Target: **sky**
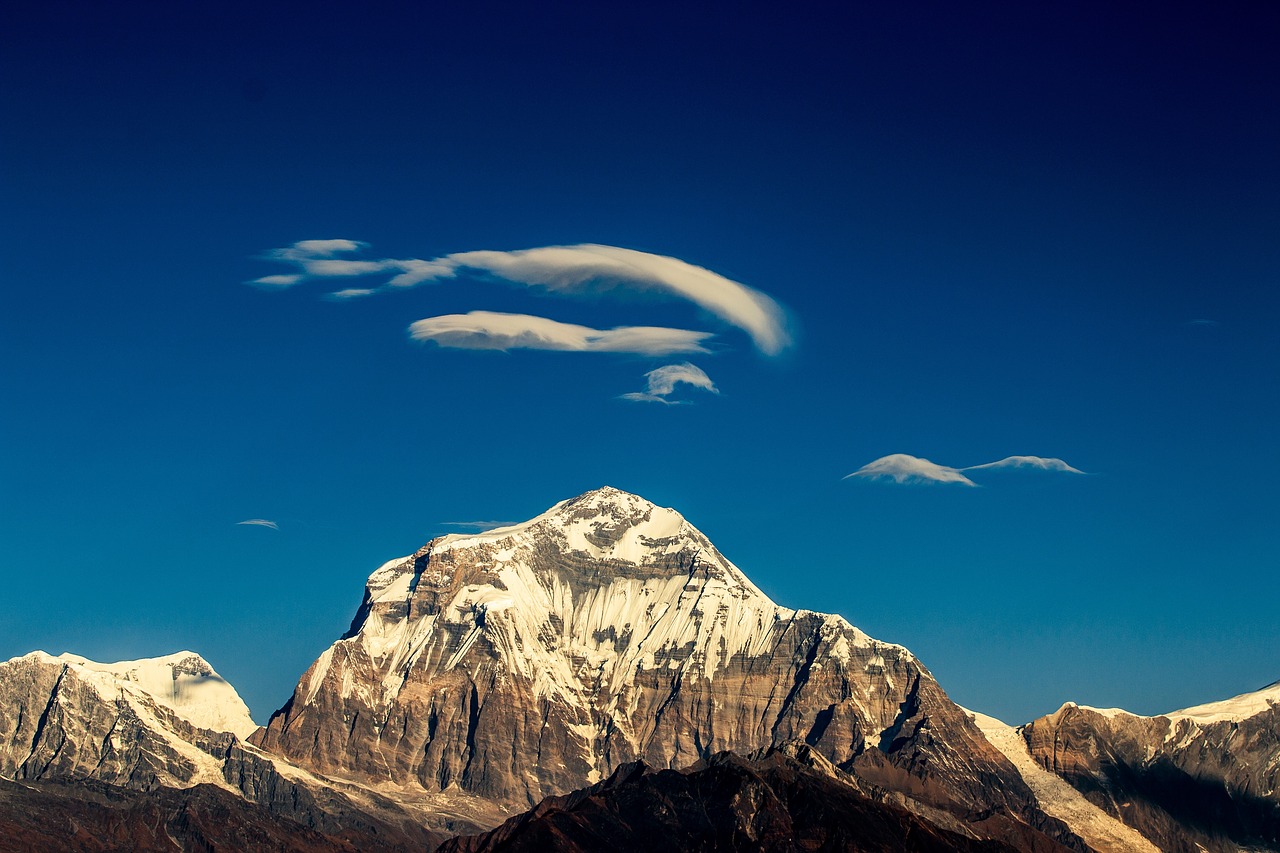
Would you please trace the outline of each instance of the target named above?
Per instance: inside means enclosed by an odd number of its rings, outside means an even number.
[[[440,534],[532,517],[559,501],[607,483],[679,510],[779,604],[840,613],[874,637],[910,647],[958,703],[1019,724],[1070,702],[1156,714],[1256,689],[1280,678],[1280,448],[1280,238],[1280,11],[1266,4],[846,3],[751,11],[726,4],[102,4],[53,1],[7,10],[0,52],[0,660],[38,648],[110,661],[195,649],[237,687],[260,723],[285,702],[302,671],[350,625],[369,572]],[[1061,462],[988,467],[1014,456]]]

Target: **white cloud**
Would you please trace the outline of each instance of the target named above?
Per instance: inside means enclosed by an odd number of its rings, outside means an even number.
[[[393,277],[387,283],[389,287],[404,288],[443,278],[450,278],[456,275],[457,264],[447,260],[428,261],[415,259],[391,261],[392,268],[401,270],[400,274]]]
[[[265,519],[249,519],[235,523],[238,525],[260,526],[275,530],[279,530],[279,527],[277,523],[273,521]]]
[[[293,286],[302,280],[304,276],[297,274],[283,274],[279,275],[270,275],[251,280],[249,283],[262,286],[283,288]]]
[[[1033,456],[1010,456],[998,461],[964,468],[959,470],[968,471],[986,469],[1020,469],[1029,468],[1048,471],[1083,474],[1084,472],[1057,458],[1048,458]]]
[[[304,240],[296,242],[289,247],[270,251],[269,256],[277,259],[293,261],[300,261],[310,259],[331,257],[336,254],[356,251],[367,246],[363,242],[344,239],[328,239],[324,240]]]
[[[466,314],[443,315],[419,320],[409,327],[410,336],[416,340],[431,341],[445,347],[494,350],[525,349],[590,352],[616,352],[658,356],[679,353],[708,352],[701,344],[712,333],[661,327],[624,326],[606,330],[564,323],[539,316],[481,311],[473,311]]]
[[[905,454],[892,454],[874,460],[844,478],[883,479],[890,479],[899,484],[924,483],[952,483],[970,486],[977,486],[958,469],[937,464],[925,459]]]
[[[771,298],[742,284],[676,258],[599,244],[583,244],[572,246],[555,246],[516,251],[480,251],[451,254],[442,259],[466,268],[481,270],[514,282],[544,287],[554,292],[573,293],[613,286],[666,293],[686,299],[750,335],[758,349],[769,355],[777,354],[789,344],[782,310]]]
[[[482,532],[492,530],[497,528],[511,526],[518,522],[504,521],[478,520],[480,521],[448,522],[443,522],[443,526],[453,526]]]
[[[621,395],[622,399],[640,402],[657,402],[669,404],[677,402],[667,399],[675,390],[678,384],[685,384],[718,394],[719,391],[706,373],[695,365],[685,362],[660,367],[646,373],[647,386],[644,392],[633,392]]]
[[[389,267],[386,261],[376,261],[321,258],[323,259],[308,259],[300,262],[303,269],[308,276],[317,277],[338,277],[363,276],[386,271]]]
[[[373,294],[376,290],[367,288],[349,288],[327,294],[326,298],[334,300],[344,300],[363,297]]]
[[[331,257],[336,254],[361,249],[365,244],[349,240],[307,240],[268,253],[271,258],[297,264],[301,274],[288,284],[304,279],[395,273],[384,285],[389,288],[402,288],[456,277],[465,270],[479,271],[508,281],[568,295],[613,290],[655,292],[687,300],[748,334],[761,352],[774,356],[790,344],[784,313],[775,301],[763,293],[711,271],[676,258],[601,244],[554,246],[512,251],[474,251],[448,254],[433,260],[411,259],[361,260]]]
[[[1061,459],[1031,456],[1010,456],[995,462],[959,468],[937,464],[925,459],[905,454],[894,454],[876,459],[844,478],[858,477],[868,479],[891,479],[898,484],[921,483],[953,483],[971,486],[977,486],[963,472],[987,469],[1032,469],[1045,471],[1084,474],[1080,470],[1071,466]]]

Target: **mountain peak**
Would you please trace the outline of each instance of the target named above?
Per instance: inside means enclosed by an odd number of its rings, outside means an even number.
[[[11,660],[7,664],[29,661],[35,665],[67,667],[105,696],[115,696],[122,692],[144,696],[193,724],[214,731],[229,731],[244,739],[257,728],[247,708],[234,688],[199,654],[185,650],[159,657],[103,663],[70,652],[55,656],[38,650]]]
[[[452,534],[433,540],[429,547],[435,553],[487,544],[496,544],[515,537],[523,539],[531,536],[554,539],[565,552],[580,552],[595,560],[620,561],[639,565],[661,554],[670,554],[690,549],[713,551],[713,546],[674,509],[660,507],[641,497],[610,486],[603,486],[556,504],[543,513],[528,521],[475,534]]]

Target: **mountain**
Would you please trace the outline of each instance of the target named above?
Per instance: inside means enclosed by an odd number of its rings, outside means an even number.
[[[1080,843],[1063,824],[1043,813],[1017,771],[906,648],[872,639],[838,616],[777,606],[680,514],[608,486],[556,505],[531,521],[481,534],[440,536],[413,554],[384,564],[371,575],[351,630],[321,655],[302,677],[289,701],[251,741],[314,773],[374,787],[406,801],[432,794],[463,794],[497,803],[512,813],[606,777],[635,760],[655,768],[681,769],[727,750],[743,754],[800,742],[888,798],[951,830],[971,837],[1024,839],[1028,828],[1043,837],[1046,849]]]
[[[1055,713],[1033,721],[1019,730],[1027,751],[1039,766],[1058,775],[1097,808],[1140,832],[1160,850],[1183,853],[1280,848],[1280,685],[1280,681],[1260,691],[1151,718],[1116,709],[1097,709],[1068,703]]]
[[[0,663],[0,851],[77,849],[432,850],[447,841],[446,853],[504,849],[637,850],[660,838],[670,849],[748,848],[766,850],[1014,849],[1033,853],[1280,850],[1280,683],[1244,696],[1155,717],[1070,705],[1018,728],[958,707],[908,649],[869,637],[838,616],[777,606],[678,513],[607,486],[558,504],[533,520],[480,534],[442,536],[372,572],[350,630],[320,655],[265,727],[257,727],[233,687],[195,652],[108,664],[36,652]]]
[[[239,695],[199,656],[189,651],[152,659],[102,665],[75,655],[54,656],[35,652],[0,664],[0,678],[5,700],[0,706],[0,775],[10,779],[87,778],[138,790],[222,782],[222,758],[238,740],[257,729]]]

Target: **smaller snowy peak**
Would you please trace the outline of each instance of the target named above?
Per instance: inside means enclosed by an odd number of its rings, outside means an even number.
[[[142,694],[199,728],[230,732],[245,739],[257,729],[248,709],[231,684],[224,679],[198,653],[183,651],[160,657],[107,663],[100,663],[72,653],[54,656],[38,651],[9,661],[30,660],[42,663],[68,666],[106,695],[124,691]]]

